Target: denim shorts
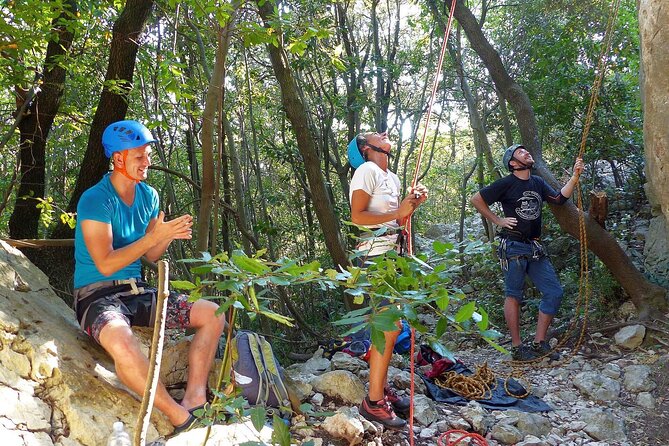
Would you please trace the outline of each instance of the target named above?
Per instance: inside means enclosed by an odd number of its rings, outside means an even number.
[[[522,302],[524,297],[525,277],[528,276],[537,289],[541,292],[542,298],[538,309],[549,316],[557,314],[563,295],[563,290],[553,266],[548,256],[543,253],[537,257],[532,257],[537,253],[533,244],[519,241],[507,240],[505,253],[508,263],[508,267],[504,274],[506,296],[512,297]]]

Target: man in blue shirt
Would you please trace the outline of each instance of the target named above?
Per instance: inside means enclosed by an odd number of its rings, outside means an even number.
[[[512,338],[512,356],[514,360],[530,360],[547,355],[552,359],[557,359],[559,355],[552,351],[546,339],[548,328],[559,308],[563,295],[563,290],[556,273],[540,242],[541,228],[541,214],[544,201],[557,205],[563,205],[572,194],[584,167],[582,159],[578,157],[573,169],[573,175],[558,193],[540,177],[530,173],[534,163],[533,157],[524,146],[515,144],[509,147],[504,153],[503,164],[511,173],[507,176],[496,181],[472,196],[471,201],[477,210],[487,219],[502,228],[499,257],[504,270],[505,290],[504,316]],[[526,275],[529,277],[542,294],[534,340],[531,345],[522,345],[520,334],[520,306],[523,300]],[[498,201],[502,206],[504,217],[498,216],[488,207]]]
[[[78,204],[75,237],[75,279],[74,306],[81,328],[104,348],[114,361],[118,377],[129,388],[141,396],[145,387],[149,364],[130,326],[154,326],[156,290],[141,280],[141,256],[153,262],[160,258],[174,239],[191,239],[193,219],[188,214],[165,222],[156,190],[142,182],[147,176],[154,139],[148,129],[137,121],[119,121],[108,126],[102,137],[105,154],[113,161],[113,171],[104,176],[100,182],[84,192]],[[207,380],[221,334],[225,325],[224,315],[216,316],[217,304],[203,299],[192,304],[184,294],[171,293],[167,302],[167,328],[192,328],[196,330],[188,355],[189,365],[187,389],[180,405],[171,397],[164,386],[159,384],[154,405],[167,416],[178,432],[187,429],[194,422],[193,412],[206,402]]]

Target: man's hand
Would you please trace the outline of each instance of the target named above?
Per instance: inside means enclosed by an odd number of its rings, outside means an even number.
[[[500,218],[496,224],[501,227],[507,229],[512,229],[516,226],[517,222],[516,218],[510,217],[506,217],[504,218]]]
[[[149,234],[154,239],[156,243],[169,240],[169,241],[177,239],[192,239],[192,230],[193,220],[191,216],[187,214],[166,222],[164,219],[165,215],[163,211],[161,211],[158,216],[154,225]]]

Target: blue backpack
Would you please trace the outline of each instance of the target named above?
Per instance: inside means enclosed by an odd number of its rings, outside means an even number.
[[[275,357],[270,343],[262,336],[251,331],[239,330],[232,342],[232,366],[234,383],[241,391],[242,396],[253,406],[258,405],[279,408],[287,411],[291,410],[291,402],[282,369]]]

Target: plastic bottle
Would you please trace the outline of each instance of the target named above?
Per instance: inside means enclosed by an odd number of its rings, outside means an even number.
[[[113,423],[113,429],[106,446],[133,446],[129,435],[124,429],[123,422],[119,421]]]

